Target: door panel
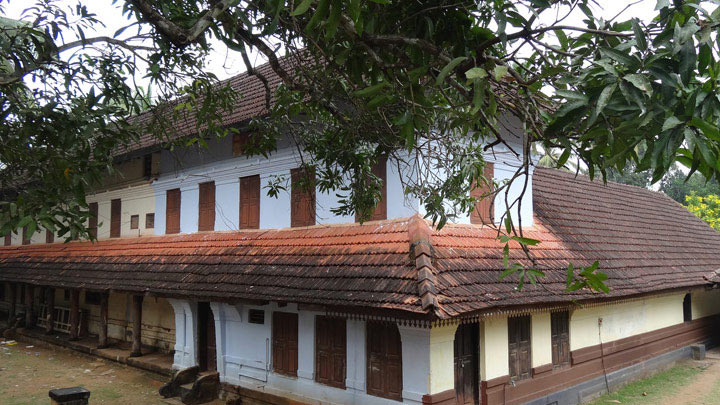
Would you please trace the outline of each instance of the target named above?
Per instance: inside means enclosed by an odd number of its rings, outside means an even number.
[[[201,371],[213,371],[217,370],[216,344],[215,327],[215,323],[209,303],[205,302],[199,302],[198,307],[198,360]]]
[[[297,376],[298,352],[298,315],[294,313],[274,312],[272,330],[273,328],[273,368],[275,372],[291,376]]]
[[[399,332],[396,325],[391,323],[368,322],[367,327],[367,378],[368,382],[367,389],[368,394],[396,400],[402,400],[402,346]]]
[[[316,381],[320,383],[340,388],[345,388],[346,370],[346,323],[345,319],[322,316],[316,316]]]
[[[479,328],[477,323],[470,324],[461,324],[456,331],[454,344],[455,386],[457,404],[479,404],[479,393],[478,384],[479,380],[478,365],[479,352],[478,351]]]

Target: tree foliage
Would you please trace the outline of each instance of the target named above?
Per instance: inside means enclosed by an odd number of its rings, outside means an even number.
[[[687,204],[686,196],[693,195],[703,197],[713,194],[720,195],[720,185],[716,179],[708,181],[702,177],[699,173],[694,173],[688,177],[685,173],[676,168],[668,173],[662,180],[660,184],[660,190],[681,204]]]
[[[720,232],[720,195],[711,194],[706,196],[688,195],[686,197],[686,205],[688,210],[706,222],[712,227]]]
[[[522,158],[513,180],[495,185],[495,194],[507,193],[511,181],[526,181],[532,163],[528,152],[536,145],[557,152],[556,166],[563,167],[576,155],[592,177],[606,178],[609,172],[633,166],[639,171],[650,171],[655,183],[678,162],[709,179],[716,179],[720,170],[720,99],[718,93],[720,9],[697,1],[657,0],[653,20],[600,17],[594,0],[393,1],[387,0],[214,0],[128,0],[121,3],[129,26],[112,37],[89,38],[84,34],[99,23],[81,4],[71,16],[81,22],[69,24],[68,13],[49,1],[39,2],[19,28],[3,29],[4,48],[10,51],[0,76],[0,113],[4,148],[0,153],[0,188],[7,190],[20,178],[42,186],[18,189],[2,198],[2,230],[14,229],[25,223],[61,224],[77,235],[85,208],[83,192],[109,164],[115,145],[130,142],[143,130],[128,117],[138,109],[126,77],[144,73],[163,94],[188,95],[178,107],[158,111],[194,111],[205,126],[197,129],[224,135],[217,111],[231,107],[234,95],[202,70],[213,37],[244,58],[249,73],[267,81],[250,62],[251,51],[263,55],[284,83],[268,120],[259,121],[253,142],[256,154],[271,153],[278,128],[291,128],[293,138],[306,153],[302,158],[322,188],[341,190],[343,198],[336,212],[368,214],[379,197],[379,180],[370,175],[373,162],[386,156],[407,174],[403,179],[406,192],[422,199],[428,216],[440,225],[475,208],[469,190],[483,179],[483,153],[495,146]],[[522,226],[509,209],[498,232],[522,238]],[[173,120],[158,113],[151,128],[156,134]],[[513,147],[509,133],[522,134],[521,146]],[[566,22],[573,12],[585,15],[579,24]],[[52,91],[32,83],[56,85]],[[65,43],[71,32],[79,40]],[[519,198],[509,204],[519,209]]]

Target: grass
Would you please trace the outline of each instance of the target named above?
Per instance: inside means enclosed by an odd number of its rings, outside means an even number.
[[[611,403],[634,404],[652,404],[659,403],[663,398],[667,397],[675,392],[681,387],[689,383],[693,377],[703,371],[707,367],[694,364],[681,364],[664,371],[659,372],[647,378],[630,383],[615,392],[603,396],[592,402],[591,405],[598,405]]]

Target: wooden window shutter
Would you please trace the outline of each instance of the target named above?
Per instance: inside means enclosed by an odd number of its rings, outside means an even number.
[[[46,238],[45,242],[48,243],[53,243],[54,241],[54,232],[48,229],[46,229]]]
[[[12,240],[12,235],[13,234],[9,233],[5,235],[4,240],[4,246],[11,246]]]
[[[311,226],[315,224],[316,215],[315,208],[315,191],[314,186],[310,186],[310,190],[305,190],[299,183],[307,181],[314,185],[314,175],[310,174],[306,174],[306,171],[300,168],[291,170],[291,227]]]
[[[28,238],[27,231],[27,226],[24,226],[22,230],[22,245],[27,245],[31,243],[31,240],[29,236]]]
[[[316,322],[315,380],[320,383],[331,386],[344,389],[346,376],[346,323],[345,319],[317,315]]]
[[[531,374],[530,330],[531,324],[531,318],[528,314],[524,316],[512,317],[508,318],[509,360],[510,379],[519,380],[530,378]]]
[[[198,231],[214,231],[215,213],[215,186],[214,182],[207,182],[199,184],[199,214]]]
[[[397,326],[391,323],[368,322],[367,327],[367,394],[402,401],[402,347],[400,335]]]
[[[113,199],[111,202],[111,211],[110,238],[117,238],[121,236],[121,199]]]
[[[92,236],[97,239],[98,223],[98,202],[93,202],[89,204],[89,231]]]
[[[180,188],[167,190],[166,195],[166,234],[175,234],[180,232],[180,217],[181,195]]]
[[[298,314],[294,313],[278,312],[273,312],[272,339],[272,354],[273,370],[278,373],[290,376],[297,376],[298,360]]]
[[[570,364],[569,337],[569,311],[551,312],[551,335],[552,357],[552,364],[556,367]]]
[[[150,229],[154,228],[154,221],[155,217],[154,213],[146,213],[145,222],[145,227],[146,229]]]
[[[260,176],[257,175],[240,178],[240,199],[239,226],[240,229],[259,229],[260,209]]]
[[[135,215],[131,215],[130,222],[130,229],[136,230],[134,229],[139,229],[139,215],[137,214]]]
[[[232,141],[233,141],[232,146],[233,156],[236,157],[243,155],[245,152],[245,147],[248,143],[250,138],[248,133],[234,133]]]
[[[475,210],[472,211],[470,215],[470,220],[472,224],[492,224],[494,221],[494,200],[493,196],[487,196],[486,198],[482,198],[482,196],[492,191],[491,185],[483,184],[478,187],[473,188],[470,194],[473,197],[477,199]],[[494,178],[494,164],[490,162],[487,162],[484,169],[484,177],[490,181]]]
[[[378,203],[369,220],[371,221],[387,219],[387,159],[381,159],[372,167],[372,174],[374,175],[382,180],[381,199]],[[359,222],[359,215],[356,213],[356,222]]]

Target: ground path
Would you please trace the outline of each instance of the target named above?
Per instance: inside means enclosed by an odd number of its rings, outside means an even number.
[[[699,362],[706,368],[701,372],[694,376],[690,383],[684,385],[672,394],[663,400],[662,405],[674,405],[678,404],[701,405],[720,404],[720,350],[716,349],[708,351],[705,361]]]

